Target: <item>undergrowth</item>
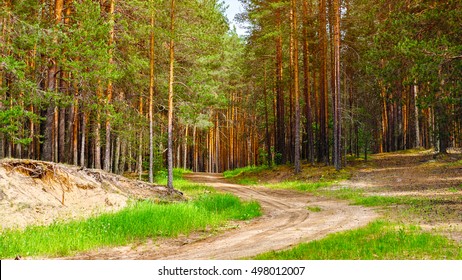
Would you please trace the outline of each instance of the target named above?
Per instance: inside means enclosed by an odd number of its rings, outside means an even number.
[[[116,213],[109,213],[83,220],[63,223],[59,222],[46,226],[30,226],[23,230],[6,230],[1,233],[0,240],[0,258],[11,258],[17,255],[28,256],[46,255],[51,256],[64,256],[77,252],[107,246],[121,246],[137,241],[142,241],[148,238],[165,237],[173,237],[183,234],[187,235],[193,231],[216,229],[230,219],[246,220],[261,215],[259,203],[253,202],[242,202],[236,197],[230,194],[205,194],[193,201],[180,203],[159,205],[149,201],[143,201],[137,202]]]
[[[264,165],[260,165],[262,166],[248,166],[240,168],[237,168],[232,170],[228,170],[223,173],[224,178],[231,178],[239,176],[244,174],[253,173],[257,173],[268,169],[268,166]]]
[[[213,187],[207,186],[203,184],[199,184],[190,182],[183,178],[185,174],[193,173],[192,171],[178,168],[175,168],[173,172],[173,178],[174,188],[184,193],[187,197],[191,198],[195,198],[205,193],[216,193],[216,191]],[[157,184],[163,185],[167,185],[167,170],[158,171],[154,179]]]
[[[304,260],[361,260],[394,259],[462,259],[462,249],[461,245],[440,236],[424,232],[418,227],[399,224],[394,224],[384,221],[376,221],[363,228],[332,234],[321,240],[301,244],[291,249],[283,251],[265,253],[254,258],[257,259]]]
[[[289,189],[308,192],[313,192],[321,188],[327,187],[332,185],[335,182],[313,182],[293,181],[287,181],[283,182],[270,184],[265,184],[266,187],[276,189]]]

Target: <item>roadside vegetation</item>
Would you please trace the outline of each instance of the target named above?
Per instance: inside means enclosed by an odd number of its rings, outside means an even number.
[[[348,259],[352,260],[403,259],[462,259],[462,251],[460,245],[444,237],[422,231],[418,226],[414,226],[390,223],[379,219],[363,228],[332,234],[323,239],[301,244],[289,250],[277,252],[269,252],[255,257],[255,259],[267,259],[289,260],[296,259],[327,260]]]
[[[119,246],[137,242],[142,242],[149,238],[174,237],[181,235],[187,235],[192,232],[217,230],[229,220],[247,220],[261,215],[260,205],[256,202],[243,202],[235,196],[230,194],[217,194],[212,188],[196,184],[189,183],[181,178],[183,171],[176,171],[178,188],[194,199],[181,202],[162,202],[158,203],[148,200],[132,202],[129,206],[118,212],[104,214],[87,219],[67,222],[57,222],[47,226],[30,226],[23,230],[16,230],[12,229],[3,231],[0,236],[0,258],[13,258],[19,255],[23,257],[36,256],[65,256],[81,251],[89,250],[106,246]],[[163,174],[159,174],[159,180],[163,179]]]
[[[244,182],[258,178],[262,178],[258,185],[276,189],[288,189],[309,193],[313,195],[349,201],[353,205],[358,205],[376,208],[382,217],[364,228],[333,234],[321,240],[299,245],[292,249],[279,252],[271,252],[255,257],[259,259],[462,259],[462,243],[448,238],[435,225],[451,222],[460,223],[462,199],[461,192],[462,184],[444,188],[450,195],[443,196],[431,195],[427,196],[421,195],[385,195],[380,192],[386,192],[388,188],[355,188],[341,182],[349,179],[361,169],[371,172],[375,168],[382,169],[395,165],[387,162],[397,156],[417,156],[423,150],[414,150],[388,154],[380,162],[378,157],[372,156],[367,162],[362,159],[355,159],[351,161],[349,167],[340,172],[336,172],[332,167],[305,165],[300,175],[293,175],[290,168],[278,166],[271,169],[257,170],[253,169],[249,172],[237,172],[231,177],[234,182]],[[450,161],[446,158],[416,161],[424,168],[442,166],[455,167],[462,166],[461,160]],[[322,209],[306,209],[311,212],[322,211]],[[436,190],[441,190],[441,186],[434,186]],[[426,225],[425,230],[420,225]]]

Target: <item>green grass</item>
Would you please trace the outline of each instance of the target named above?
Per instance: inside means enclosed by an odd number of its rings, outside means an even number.
[[[254,259],[302,260],[303,259],[324,260],[362,260],[387,259],[462,259],[462,246],[441,236],[423,232],[419,227],[411,226],[398,225],[383,221],[376,221],[363,228],[329,235],[322,240],[301,244],[289,250],[277,252],[270,252],[258,256]]]
[[[61,223],[55,223],[48,226],[32,226],[22,230],[7,230],[2,232],[0,236],[0,258],[10,258],[17,255],[26,256],[38,256],[42,255],[57,256],[68,255],[78,251],[82,251],[107,246],[117,246],[124,245],[137,241],[142,241],[148,238],[165,237],[173,237],[183,234],[188,234],[195,231],[217,228],[230,219],[246,220],[261,215],[259,203],[253,202],[242,202],[235,196],[228,194],[206,194],[191,202],[159,205],[149,201],[137,202],[118,212],[104,214],[84,220]]]
[[[331,186],[334,182],[325,182],[321,181],[317,182],[313,182],[293,181],[286,181],[284,182],[277,183],[271,184],[265,184],[267,187],[275,189],[285,189],[302,191],[307,192],[313,192],[321,188],[327,187]]]
[[[311,212],[321,212],[322,210],[322,208],[318,206],[311,206],[307,207],[307,210]]]
[[[360,205],[368,207],[375,207],[384,206],[399,205],[420,206],[424,204],[430,200],[424,197],[398,196],[399,197],[390,196],[370,195],[366,196],[363,190],[354,189],[348,188],[342,188],[331,190],[327,189],[323,190],[320,190],[317,194],[325,196],[344,200],[348,200],[354,205]]]
[[[216,190],[212,187],[201,184],[192,183],[184,179],[183,176],[192,172],[193,171],[175,168],[173,172],[174,181],[173,182],[174,188],[182,192],[190,198],[195,198],[205,193],[216,193]],[[154,179],[157,184],[163,185],[167,185],[167,170],[158,171]]]
[[[228,170],[223,173],[224,178],[233,178],[239,176],[243,174],[253,173],[257,173],[267,169],[269,168],[265,165],[261,165],[263,166],[248,166],[240,168],[237,168],[233,170]]]

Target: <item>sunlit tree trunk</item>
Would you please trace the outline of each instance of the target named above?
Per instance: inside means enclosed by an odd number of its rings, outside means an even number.
[[[140,130],[138,134],[138,152],[137,167],[138,177],[140,181],[142,179],[143,165],[143,131],[141,127],[140,126]],[[142,119],[144,115],[143,110],[144,112],[143,101],[143,97],[142,93],[140,93],[139,98],[139,114]]]
[[[420,138],[419,119],[419,114],[418,103],[419,85],[418,87],[416,80],[415,83],[413,87],[414,95],[414,112],[415,112],[414,116],[415,120],[414,119],[415,127],[415,147],[418,148],[421,146],[420,143]]]
[[[83,167],[85,166],[85,157],[86,139],[86,134],[87,116],[87,112],[83,112],[82,117],[81,130],[81,134],[80,161],[80,166]]]
[[[46,113],[45,131],[44,136],[42,159],[46,161],[51,161],[55,160],[57,151],[54,144],[56,140],[55,136],[56,132],[55,124],[56,112],[54,101],[50,99],[50,103],[47,108]],[[58,68],[56,60],[53,56],[50,60],[50,65],[48,69],[47,84],[47,90],[50,92],[55,92],[57,88],[57,77],[56,77]],[[60,23],[62,18],[63,4],[63,0],[55,0],[54,9],[54,23],[56,26]],[[53,39],[53,44],[57,44],[57,39],[55,36]]]
[[[305,155],[310,163],[314,163],[314,146],[312,124],[311,92],[310,83],[310,60],[308,34],[308,25],[309,23],[308,18],[310,10],[308,6],[308,0],[303,0],[303,64],[304,80],[304,84],[305,110],[305,115],[306,121],[305,126],[306,140],[304,146],[305,151],[306,151]]]
[[[340,9],[339,0],[333,0],[334,18],[334,75],[335,85],[333,93],[334,95],[333,101],[334,127],[334,144],[333,159],[336,170],[340,170],[342,166],[342,161],[341,138],[342,134],[341,125],[341,88],[340,65]]]
[[[168,177],[167,186],[169,189],[173,189],[173,108],[173,95],[174,65],[174,45],[175,23],[175,0],[171,0],[170,30],[169,63],[169,79],[168,102],[168,146],[167,150],[168,172]]]
[[[276,29],[278,33],[276,37],[276,99],[276,120],[277,124],[276,137],[276,152],[280,158],[278,164],[286,162],[287,156],[285,149],[285,116],[284,103],[283,80],[283,64],[281,24],[281,11],[279,7],[276,11]]]
[[[268,106],[268,101],[267,94],[268,96],[267,89],[267,68],[266,63],[265,61],[264,68],[264,78],[263,91],[264,95],[265,115],[265,138],[267,158],[267,164],[269,168],[272,164],[271,153],[271,140],[269,130]]]
[[[101,169],[101,117],[101,113],[99,109],[95,111],[96,117],[94,124],[94,158],[93,162],[94,164],[94,168],[99,169]],[[102,97],[102,92],[103,90],[101,86],[101,81],[98,81],[98,84],[96,92],[97,103],[100,104]]]
[[[293,87],[295,102],[295,114],[294,137],[294,143],[295,141],[294,150],[294,170],[295,174],[299,174],[301,170],[300,157],[300,112],[299,75],[299,71],[298,62],[299,58],[298,35],[297,9],[297,0],[291,0],[292,18],[292,25],[293,41],[294,49],[293,76],[294,80],[293,83]]]
[[[149,98],[149,154],[149,183],[153,183],[154,178],[153,175],[154,169],[153,171],[154,155],[154,135],[153,128],[154,130],[153,105],[154,89],[155,83],[154,85],[155,79],[154,73],[155,61],[155,51],[154,47],[155,42],[154,31],[155,21],[154,14],[154,10],[151,6],[151,21],[150,44],[150,75]]]
[[[319,41],[320,61],[321,65],[320,70],[320,80],[319,84],[320,96],[320,102],[319,104],[320,108],[319,124],[320,128],[318,151],[318,161],[320,162],[329,163],[329,152],[328,129],[328,97],[327,60],[327,35],[326,28],[327,24],[326,19],[326,0],[319,0]]]
[[[105,145],[104,170],[108,172],[111,170],[111,163],[112,159],[111,154],[111,129],[110,110],[108,109],[106,113],[106,121],[105,126],[106,130]],[[109,47],[109,59],[108,63],[109,65],[113,64],[113,55],[112,46],[114,42],[114,23],[115,17],[114,19],[115,0],[109,0],[108,14],[108,18],[110,25],[108,45]],[[106,94],[106,106],[110,106],[112,102],[113,93],[113,89],[112,78],[110,78],[107,85]]]

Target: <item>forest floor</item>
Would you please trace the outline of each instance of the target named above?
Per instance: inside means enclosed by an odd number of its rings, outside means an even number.
[[[403,152],[378,154],[374,155],[371,161],[354,166],[351,178],[338,184],[336,188],[347,188],[360,190],[363,196],[369,196],[390,198],[402,202],[382,207],[379,211],[384,217],[398,222],[418,225],[425,230],[444,235],[459,242],[462,242],[462,155],[459,151],[443,155],[437,155],[430,151],[410,151],[409,153]]]
[[[196,173],[188,176],[189,180],[206,184],[214,187],[221,191],[233,193],[244,199],[252,199],[260,202],[264,213],[262,217],[246,222],[236,222],[217,232],[199,232],[189,236],[183,236],[173,239],[156,240],[124,247],[102,249],[69,257],[73,259],[236,259],[250,257],[263,252],[288,248],[302,242],[321,239],[329,234],[365,226],[369,222],[378,218],[382,218],[398,222],[418,225],[425,230],[445,235],[459,242],[462,240],[462,163],[460,154],[437,156],[429,151],[415,151],[400,153],[390,153],[374,155],[369,161],[354,161],[348,169],[349,179],[338,182],[324,190],[324,194],[346,189],[360,191],[362,196],[396,197],[410,198],[411,204],[402,204],[398,203],[385,207],[366,207],[354,205],[347,201],[335,199],[328,195],[314,195],[309,193],[255,186],[246,186],[230,183],[219,174]],[[322,168],[305,165],[302,173],[294,176],[290,167],[284,166],[256,173],[258,184],[273,183],[292,180],[314,182],[331,177],[330,171]],[[414,199],[420,199],[418,203],[413,205]],[[315,208],[322,211],[308,211]]]
[[[372,209],[359,206],[351,206],[347,203],[286,190],[273,190],[262,187],[251,187],[228,183],[218,174],[195,173],[186,177],[191,181],[203,183],[214,187],[220,191],[232,193],[246,200],[257,200],[261,205],[264,213],[262,217],[246,222],[235,222],[219,233],[204,232],[172,239],[157,240],[142,244],[135,244],[123,247],[102,249],[73,256],[69,259],[236,259],[250,257],[267,251],[284,249],[299,243],[322,238],[331,233],[364,226],[378,216]],[[311,212],[306,209],[311,206],[321,207],[324,211],[318,212]]]
[[[290,166],[281,166],[251,174],[246,174],[246,178],[256,176],[257,185],[249,186],[231,183],[220,174],[195,173],[187,176],[189,180],[206,184],[224,192],[231,192],[244,199],[255,200],[261,204],[264,214],[260,217],[249,221],[231,222],[226,227],[215,231],[209,230],[175,238],[155,239],[115,248],[103,248],[67,257],[69,259],[235,259],[251,257],[268,251],[285,249],[300,243],[324,238],[328,234],[361,227],[378,218],[382,218],[400,223],[419,225],[422,229],[444,235],[459,242],[462,242],[462,154],[437,155],[429,151],[413,151],[408,152],[380,154],[374,155],[369,161],[359,160],[352,161],[343,173],[335,174],[331,167],[311,166],[305,163],[302,174],[294,175]],[[315,182],[330,180],[337,176],[342,179],[327,187],[321,187],[319,192],[304,192],[256,186],[284,181]],[[370,207],[352,205],[352,200],[339,200],[338,194],[345,190],[349,193],[354,192],[362,197],[392,198],[391,203]],[[83,172],[85,179],[91,181],[90,187],[76,186],[72,187],[87,199],[89,191],[96,188],[101,175],[107,180],[105,173],[96,173],[92,170],[79,170],[74,172]],[[27,169],[21,170],[9,162],[6,169],[0,171],[0,179],[10,180],[11,176],[25,176],[14,172],[28,173],[26,177],[31,175]],[[56,206],[61,202],[61,193],[66,193],[66,204],[68,193],[61,190],[42,189],[37,187],[40,191],[53,194]],[[48,180],[52,180],[56,170],[46,167],[50,173]],[[37,170],[37,163],[33,163],[28,169]],[[23,206],[18,212],[32,210]],[[3,196],[13,197],[4,190]],[[108,204],[106,199],[102,199],[103,204]],[[53,214],[53,211],[41,211],[47,213]],[[110,191],[113,194],[121,192]]]

